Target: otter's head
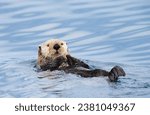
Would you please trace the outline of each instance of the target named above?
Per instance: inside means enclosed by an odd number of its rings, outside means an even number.
[[[39,46],[38,53],[38,62],[41,66],[41,63],[44,63],[46,59],[50,59],[53,60],[58,57],[61,56],[63,56],[65,59],[67,54],[68,55],[69,54],[68,49],[66,42],[58,39],[52,39],[50,40],[49,40],[43,43]]]

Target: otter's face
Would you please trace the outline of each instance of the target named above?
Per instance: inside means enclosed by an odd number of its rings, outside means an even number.
[[[66,58],[66,55],[70,53],[68,53],[68,48],[66,42],[65,42],[61,40],[55,39],[51,39],[53,40],[49,40],[43,43],[39,46],[40,53],[43,57],[47,58],[51,58],[54,59],[60,56],[62,56]]]

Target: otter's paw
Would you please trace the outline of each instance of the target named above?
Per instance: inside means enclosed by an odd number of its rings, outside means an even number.
[[[68,66],[74,66],[75,64],[74,60],[73,59],[70,55],[66,55],[68,64],[70,65]]]
[[[119,67],[121,66],[116,66],[114,67],[113,67],[109,73],[109,76],[108,76],[111,82],[112,81],[117,81],[119,76],[125,76],[126,74],[123,69],[124,68]]]
[[[53,61],[59,66],[65,61],[65,58],[62,56],[60,56],[58,57]]]

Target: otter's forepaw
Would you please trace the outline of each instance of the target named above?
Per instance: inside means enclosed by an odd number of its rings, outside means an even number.
[[[114,67],[113,67],[109,73],[109,76],[108,76],[111,82],[112,81],[117,81],[119,76],[125,76],[126,74],[123,69],[124,68],[119,67],[121,66],[116,66]]]
[[[60,56],[58,57],[53,61],[59,66],[65,61],[65,58],[62,56]]]
[[[72,59],[74,58],[69,55],[66,55],[68,64],[70,65],[68,66],[74,66],[75,64],[74,60]]]

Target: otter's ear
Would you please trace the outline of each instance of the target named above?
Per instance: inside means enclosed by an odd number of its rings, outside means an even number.
[[[41,46],[39,46],[38,49],[38,55],[42,55],[41,48]]]
[[[38,50],[41,50],[41,46],[37,47],[40,49]]]

